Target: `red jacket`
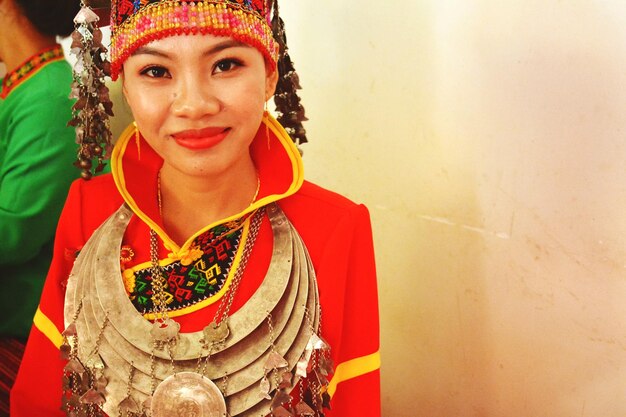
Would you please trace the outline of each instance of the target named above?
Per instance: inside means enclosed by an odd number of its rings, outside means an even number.
[[[322,335],[330,345],[335,368],[328,391],[332,398],[327,417],[380,416],[379,347],[379,327],[376,276],[369,214],[365,206],[356,204],[343,197],[303,180],[302,162],[296,149],[280,125],[272,119],[265,119],[270,134],[268,140],[265,125],[261,127],[250,149],[262,184],[257,201],[242,212],[206,227],[200,233],[220,224],[234,220],[259,207],[276,201],[300,234],[310,254],[317,276],[322,312]],[[183,257],[194,239],[179,247],[162,230],[156,195],[156,177],[162,161],[143,140],[137,145],[133,139],[133,131],[128,130],[117,142],[112,159],[112,174],[94,178],[89,181],[77,180],[72,186],[57,229],[54,256],[20,370],[11,394],[11,413],[12,417],[60,416],[62,370],[65,364],[58,353],[64,327],[63,307],[65,287],[75,256],[98,226],[125,202],[135,213],[125,233],[123,242],[126,249],[124,267],[128,269],[141,268],[150,260],[149,227],[156,231],[167,249],[161,248],[160,259]],[[236,311],[253,294],[265,275],[272,251],[272,233],[268,220],[264,219],[231,310]],[[217,296],[202,308],[185,310],[176,317],[183,332],[199,331],[212,320],[220,300]],[[133,255],[128,259],[128,248]]]

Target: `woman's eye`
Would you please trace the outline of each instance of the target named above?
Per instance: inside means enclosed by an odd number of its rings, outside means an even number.
[[[243,65],[242,64],[239,60],[233,59],[225,59],[216,63],[214,70],[214,73],[227,72],[232,70],[239,66]]]
[[[169,77],[169,73],[168,73],[167,69],[166,69],[162,67],[154,66],[152,67],[148,67],[141,71],[141,75],[145,75],[152,78],[162,78]]]

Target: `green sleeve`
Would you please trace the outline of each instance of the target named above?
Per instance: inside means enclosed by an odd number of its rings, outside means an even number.
[[[7,128],[8,138],[3,138],[7,146],[4,161],[0,167],[0,265],[20,264],[32,259],[40,252],[41,248],[52,240],[60,212],[72,180],[78,176],[78,170],[72,166],[76,153],[73,128],[65,127],[71,115],[71,102],[67,97],[68,88],[50,89],[45,84],[53,80],[44,78],[45,83],[30,85],[27,93],[16,91],[11,94],[20,93],[18,98],[9,96],[7,100],[14,98],[11,103],[11,114]],[[53,95],[50,90],[58,90]]]

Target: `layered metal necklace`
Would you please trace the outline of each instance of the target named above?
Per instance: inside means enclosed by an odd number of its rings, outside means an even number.
[[[158,263],[157,235],[152,231],[151,241],[153,309],[153,321],[147,320],[130,302],[121,277],[119,254],[123,236],[133,212],[124,205],[97,229],[81,251],[68,281],[65,302],[65,329],[61,355],[67,359],[63,379],[63,410],[71,416],[120,416],[163,417],[176,416],[217,417],[240,416],[323,416],[329,399],[326,389],[332,369],[329,346],[320,336],[320,307],[315,273],[304,243],[293,226],[277,204],[273,203],[249,216],[249,232],[240,262],[212,320],[201,331],[182,333],[178,322],[169,317],[163,296],[168,281]],[[262,283],[242,307],[230,315],[231,307],[262,220],[266,214],[269,219],[274,241],[270,265]]]

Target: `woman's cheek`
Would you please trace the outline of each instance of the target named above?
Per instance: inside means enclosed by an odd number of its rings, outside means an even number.
[[[134,91],[132,95],[132,100],[129,100],[129,105],[137,122],[143,124],[150,123],[157,120],[162,117],[166,108],[166,96],[161,92],[156,89],[152,89],[146,88],[139,91]]]

